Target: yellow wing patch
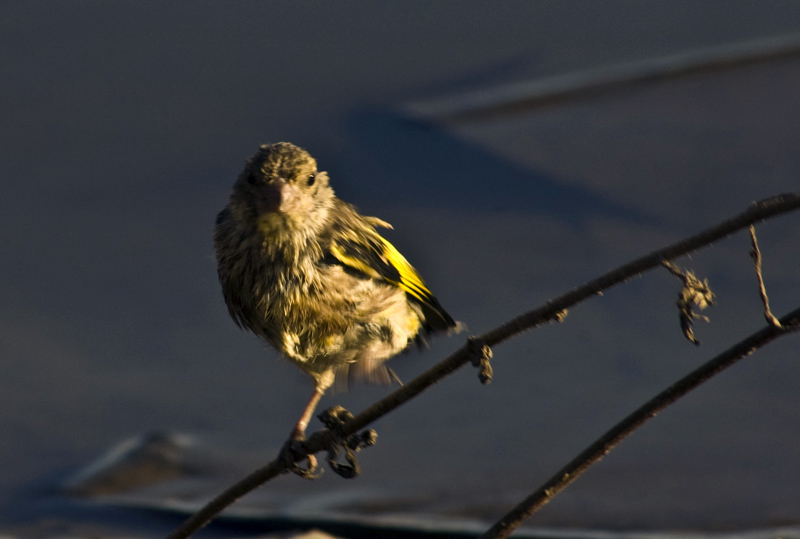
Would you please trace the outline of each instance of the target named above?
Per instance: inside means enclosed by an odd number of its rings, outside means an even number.
[[[380,273],[365,262],[354,256],[347,256],[344,252],[337,244],[332,244],[330,250],[334,257],[344,264],[364,273],[376,279],[382,279],[383,277]]]
[[[418,273],[398,250],[387,240],[373,230],[368,231],[362,230],[362,234],[343,234],[331,241],[329,245],[329,252],[338,262],[371,278],[383,281],[397,287],[406,293],[409,299],[419,306],[422,312],[422,321],[426,331],[443,331],[458,326],[442,307],[427,287]]]
[[[357,241],[340,241],[331,243],[330,252],[341,263],[363,273],[372,278],[385,281],[400,288],[418,300],[424,302],[429,300],[432,295],[417,272],[396,248],[379,234],[372,232],[369,236],[362,238]]]
[[[399,282],[393,282],[405,291],[421,301],[425,301],[431,296],[431,292],[426,287],[418,273],[394,246],[380,235],[379,237],[383,245],[383,255],[387,260],[398,272],[400,276]]]

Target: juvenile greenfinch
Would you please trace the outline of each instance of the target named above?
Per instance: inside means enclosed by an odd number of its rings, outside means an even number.
[[[354,207],[336,198],[326,172],[318,171],[316,162],[307,151],[292,144],[284,142],[260,146],[236,181],[227,206],[217,216],[214,238],[219,278],[229,313],[238,326],[256,334],[314,379],[315,391],[292,432],[292,439],[301,439],[323,392],[337,380],[359,378],[387,384],[394,376],[384,363],[413,343],[423,343],[428,335],[459,330],[460,326],[442,307],[413,267],[375,228],[391,226],[378,218],[361,216]]]

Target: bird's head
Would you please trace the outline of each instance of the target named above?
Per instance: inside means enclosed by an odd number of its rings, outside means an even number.
[[[247,162],[244,170],[236,181],[231,201],[234,206],[250,219],[255,219],[255,224],[268,236],[279,233],[316,229],[325,221],[334,197],[333,191],[330,187],[327,173],[318,171],[316,161],[306,150],[287,142],[262,146]]]

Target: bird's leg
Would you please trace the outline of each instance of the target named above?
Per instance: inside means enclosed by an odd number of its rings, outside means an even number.
[[[320,400],[326,389],[316,384],[314,391],[301,416],[291,433],[290,440],[301,440],[305,438],[305,431]]]
[[[315,389],[300,418],[295,426],[292,430],[290,437],[284,445],[279,454],[279,460],[285,469],[305,478],[314,479],[319,476],[315,472],[317,465],[317,461],[314,455],[310,454],[305,457],[308,462],[308,466],[304,469],[296,464],[300,461],[300,454],[297,448],[305,438],[305,431],[309,423],[318,403],[325,391],[325,387],[321,385],[315,385]]]

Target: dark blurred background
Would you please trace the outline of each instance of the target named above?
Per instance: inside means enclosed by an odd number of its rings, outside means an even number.
[[[628,86],[547,106],[467,122],[419,122],[405,106],[605,66],[800,33],[800,4],[789,0],[493,2],[6,2],[0,15],[0,372],[0,531],[76,530],[96,516],[52,491],[59,482],[122,440],[155,432],[182,432],[215,451],[215,462],[243,471],[273,458],[312,388],[309,379],[229,320],[217,283],[211,240],[212,224],[245,160],[262,143],[287,140],[307,148],[327,171],[338,196],[395,225],[389,239],[416,265],[447,310],[479,334],[626,261],[741,211],[754,200],[799,188],[800,57],[789,56],[725,70]],[[349,514],[402,513],[495,519],[648,397],[764,323],[744,234],[678,262],[710,280],[719,301],[695,330],[703,345],[697,349],[681,337],[674,304],[680,284],[662,270],[574,308],[564,324],[542,328],[495,349],[495,381],[483,388],[466,368],[375,425],[381,441],[362,456],[363,477],[348,483],[329,473],[314,484],[287,477],[262,490],[252,506]],[[740,529],[800,523],[797,341],[790,337],[736,366],[659,416],[544,509],[528,524],[590,528]],[[759,227],[768,290],[778,316],[797,307],[800,221],[792,214]],[[463,336],[438,340],[428,353],[401,355],[391,366],[407,380],[463,343]],[[387,392],[387,387],[364,387],[323,400],[357,411]],[[145,530],[145,514],[126,521],[133,532]],[[151,528],[165,532],[179,521],[167,519]]]

